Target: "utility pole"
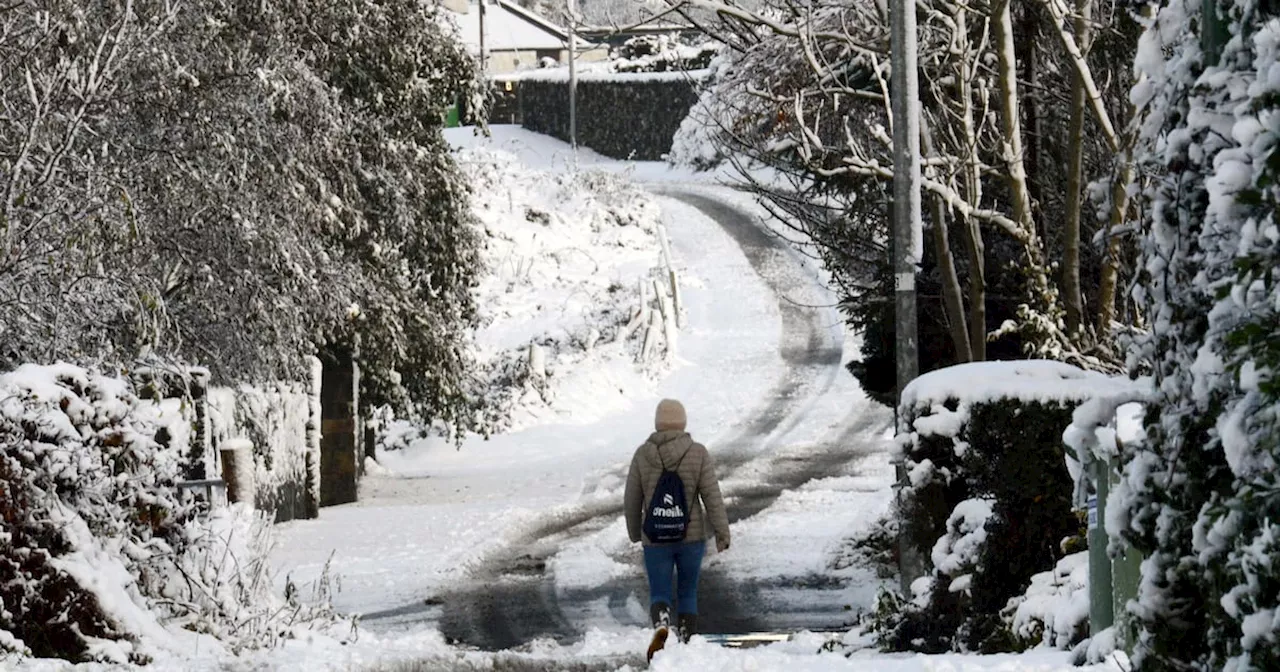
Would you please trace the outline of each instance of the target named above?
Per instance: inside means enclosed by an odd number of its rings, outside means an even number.
[[[891,0],[891,81],[890,85],[894,156],[893,201],[895,304],[897,396],[900,405],[904,388],[918,373],[916,271],[922,251],[920,133],[917,51],[917,28],[915,0]],[[910,583],[924,571],[922,559],[910,540],[909,521],[899,520],[900,572],[904,596],[910,596]],[[905,464],[900,461],[897,465],[899,485],[905,485],[907,480]],[[897,431],[902,431],[903,420],[899,419]]]
[[[487,73],[487,56],[485,46],[485,28],[486,6],[488,0],[478,0],[479,39],[480,64],[482,73]]]
[[[922,229],[920,138],[916,19],[914,0],[892,0],[891,62],[892,66],[891,91],[894,160],[893,203],[897,388],[899,397],[905,387],[918,374],[917,343],[917,319],[915,277],[922,246]]]
[[[575,26],[576,8],[576,0],[567,0],[568,17],[569,65],[569,141],[572,149],[576,151],[577,144],[576,91],[577,84],[576,69],[576,30]]]

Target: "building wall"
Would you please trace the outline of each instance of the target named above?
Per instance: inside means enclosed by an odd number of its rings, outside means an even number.
[[[527,51],[490,51],[488,55],[488,72],[495,74],[501,74],[513,72],[522,67],[531,68],[537,65],[537,53],[531,49]]]
[[[490,51],[488,55],[488,71],[492,74],[504,74],[514,72],[520,69],[529,69],[536,68],[542,57],[547,56],[554,58],[559,64],[568,64],[568,49],[555,50]],[[577,55],[579,63],[592,63],[607,60],[609,53],[607,48],[596,46],[579,50]]]

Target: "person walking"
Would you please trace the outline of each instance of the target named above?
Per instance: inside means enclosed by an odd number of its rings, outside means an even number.
[[[684,406],[678,400],[664,399],[658,404],[655,415],[655,431],[633,454],[624,496],[625,517],[630,541],[642,543],[650,594],[650,614],[655,633],[648,652],[649,659],[664,646],[669,635],[673,601],[678,615],[677,625],[680,641],[687,642],[697,629],[697,584],[707,540],[714,533],[718,553],[730,547],[729,525],[712,457],[705,446],[694,441],[686,430],[687,420]]]

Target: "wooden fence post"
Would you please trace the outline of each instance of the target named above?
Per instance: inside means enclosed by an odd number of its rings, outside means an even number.
[[[190,395],[193,406],[194,415],[188,451],[188,472],[186,476],[187,480],[201,480],[207,477],[206,461],[210,458],[212,445],[209,413],[208,390],[210,379],[210,371],[201,367],[193,367],[188,370],[190,382]]]
[[[308,419],[306,425],[306,451],[304,459],[305,474],[304,479],[304,514],[306,518],[313,519],[319,516],[321,497],[321,418],[322,362],[314,355],[310,360],[308,399]]]
[[[226,488],[228,501],[234,503],[244,503],[253,508],[255,501],[255,469],[253,455],[253,444],[246,439],[238,438],[224,441],[219,450],[222,464],[222,475]]]

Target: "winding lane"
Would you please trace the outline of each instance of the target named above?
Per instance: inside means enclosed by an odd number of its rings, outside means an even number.
[[[749,465],[754,471],[740,488],[726,483],[724,491],[731,524],[767,509],[783,493],[816,478],[857,473],[857,463],[872,452],[873,440],[890,424],[889,410],[874,406],[859,407],[801,456],[784,452],[786,432],[806,421],[806,406],[830,391],[839,376],[850,375],[842,369],[843,343],[831,327],[829,313],[787,300],[801,283],[815,283],[786,244],[732,204],[702,193],[666,186],[652,188],[655,193],[693,207],[720,226],[742,250],[751,267],[776,296],[783,324],[778,353],[788,366],[739,430],[727,440],[718,441],[717,460],[722,483]],[[621,501],[608,500],[582,506],[571,514],[554,516],[530,527],[520,539],[476,563],[465,585],[431,600],[364,615],[362,623],[374,627],[433,621],[449,641],[486,650],[513,649],[543,636],[572,642],[588,627],[602,600],[618,623],[642,625],[633,604],[645,594],[643,571],[639,564],[626,576],[589,589],[559,590],[546,564],[565,543],[611,525],[622,513]],[[701,631],[729,634],[780,628],[839,628],[849,615],[830,600],[807,598],[817,591],[839,588],[811,578],[803,585],[746,585],[713,568],[704,572],[700,594]],[[624,477],[628,465],[622,463],[613,476]],[[778,594],[793,596],[779,602]]]

